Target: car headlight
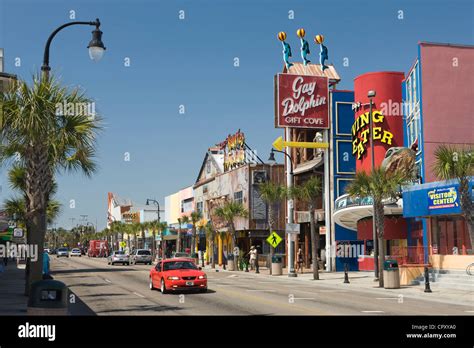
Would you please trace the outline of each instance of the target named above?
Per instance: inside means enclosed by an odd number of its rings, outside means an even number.
[[[197,278],[200,279],[206,279],[207,278],[206,275],[201,275]]]
[[[169,280],[178,280],[181,278],[177,276],[170,276],[166,278]]]

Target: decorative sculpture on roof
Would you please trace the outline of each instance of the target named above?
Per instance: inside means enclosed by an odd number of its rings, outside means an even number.
[[[292,56],[291,48],[289,44],[285,42],[287,36],[285,32],[279,32],[278,35],[278,39],[282,42],[283,50],[283,59],[285,63],[286,67],[286,69],[288,69],[293,65],[289,60],[290,56],[291,58]]]
[[[324,38],[324,36],[322,35],[316,35],[314,39],[316,43],[320,45],[320,62],[323,71],[329,67],[325,65],[325,62],[328,58],[328,51],[327,47],[323,44]]]
[[[303,60],[303,62],[305,66],[309,63],[310,63],[310,60],[307,59],[307,55],[310,54],[309,44],[304,38],[305,34],[305,30],[302,28],[301,28],[297,30],[297,36],[300,38],[301,42],[301,56]]]

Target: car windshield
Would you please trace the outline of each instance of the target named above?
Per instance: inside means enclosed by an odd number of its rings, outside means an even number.
[[[164,271],[174,270],[183,269],[198,269],[196,265],[192,262],[188,261],[175,261],[171,262],[165,262],[164,265]]]
[[[81,250],[77,249],[72,249],[72,252],[78,252]]]
[[[140,250],[136,253],[139,255],[151,255],[150,251],[146,250]]]
[[[58,251],[63,252],[69,250],[66,248],[59,248]]]
[[[125,252],[123,251],[115,251],[114,254],[117,255],[125,255]]]

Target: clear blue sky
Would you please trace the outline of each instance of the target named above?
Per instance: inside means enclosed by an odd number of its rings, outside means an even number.
[[[79,26],[68,28],[57,36],[51,48],[51,66],[66,85],[81,85],[96,102],[97,110],[105,117],[106,127],[98,143],[99,171],[90,180],[78,173],[60,177],[57,198],[64,204],[58,226],[71,227],[70,218],[86,214],[91,223],[98,219],[99,228],[105,227],[107,191],[111,191],[140,203],[151,197],[164,202],[164,196],[194,183],[206,149],[239,128],[246,133],[247,141],[266,160],[273,140],[282,133],[273,126],[273,75],[282,69],[281,45],[276,36],[279,31],[286,31],[293,50],[293,59],[299,61],[299,44],[295,30],[304,26],[312,49],[310,60],[317,61],[317,47],[311,42],[315,34],[323,34],[329,51],[329,62],[334,64],[342,79],[339,89],[352,89],[354,77],[365,72],[385,70],[407,71],[415,60],[418,41],[428,41],[473,44],[473,1],[414,1],[308,1],[250,0],[242,1],[218,0],[182,1],[93,0],[74,1],[0,0],[0,47],[5,49],[5,71],[27,79],[40,69],[45,40],[57,26],[69,21],[69,10],[75,10],[77,20],[89,21],[99,17],[102,23],[103,37],[107,50],[103,60],[97,64],[89,60],[86,48],[92,28]],[[0,181],[2,187],[0,200],[11,195],[5,175],[6,168],[2,166]],[[185,105],[186,115],[180,115],[177,108],[181,104]],[[234,56],[240,58],[240,68],[233,67]],[[125,56],[131,58],[131,67],[124,67]],[[185,21],[178,18],[179,10],[185,10]],[[68,208],[70,199],[77,201],[75,209]],[[15,57],[21,58],[21,67],[14,66]],[[124,152],[130,152],[131,161],[124,161]],[[343,67],[343,57],[349,58],[349,67]],[[295,19],[288,19],[289,10],[294,10]],[[398,19],[399,10],[403,11],[403,19]]]

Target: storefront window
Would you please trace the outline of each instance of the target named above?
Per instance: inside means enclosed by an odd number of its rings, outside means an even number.
[[[471,245],[465,221],[461,216],[457,216],[453,217],[436,217],[431,219],[431,244],[432,254],[449,255],[465,255],[467,249],[471,249]]]

